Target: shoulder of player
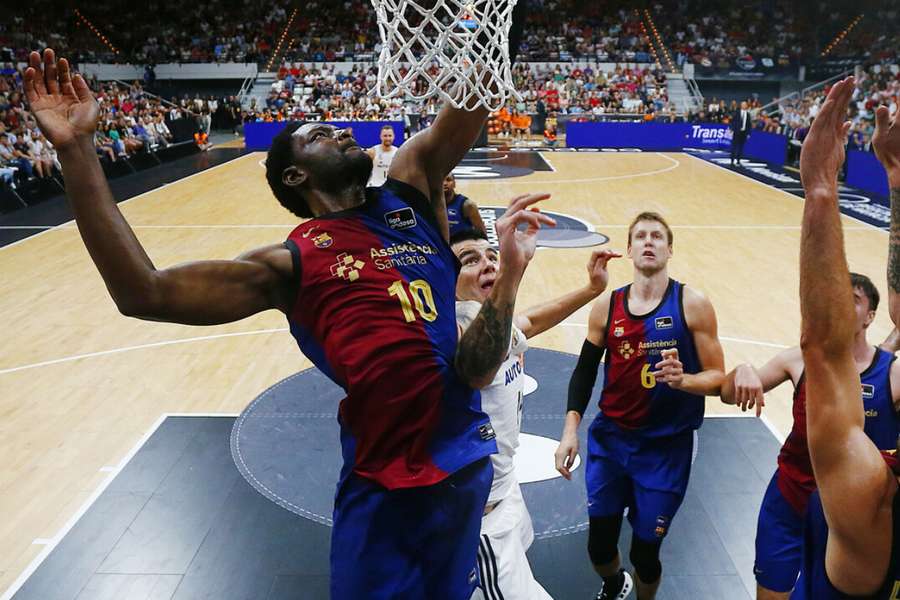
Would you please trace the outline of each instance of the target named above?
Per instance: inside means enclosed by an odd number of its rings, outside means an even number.
[[[589,326],[593,328],[600,328],[604,329],[608,323],[609,314],[612,298],[613,291],[605,292],[595,300],[591,308],[589,319]]]
[[[889,376],[891,381],[892,397],[900,399],[900,361],[896,360],[892,360],[890,367]]]
[[[799,382],[800,377],[805,368],[802,353],[800,346],[794,346],[781,351],[774,356],[766,365],[780,370],[788,374],[795,385]]]
[[[287,279],[293,278],[294,274],[294,261],[291,250],[285,243],[279,243],[251,250],[242,254],[237,257],[236,261],[255,264],[266,267],[274,273]]]
[[[684,285],[682,295],[682,305],[688,326],[692,326],[692,324],[700,324],[711,318],[715,319],[715,312],[712,303],[708,297],[701,291],[688,285]]]

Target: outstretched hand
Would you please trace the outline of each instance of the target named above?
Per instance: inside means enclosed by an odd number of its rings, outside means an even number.
[[[39,52],[30,52],[29,65],[24,74],[24,88],[26,98],[42,132],[53,145],[61,149],[73,143],[81,137],[93,137],[99,115],[99,107],[83,78],[79,75],[71,76],[68,62],[64,57],[57,62],[53,50],[48,48],[43,52],[43,65]]]
[[[512,269],[523,272],[536,251],[536,236],[542,225],[556,226],[555,220],[530,207],[540,201],[549,198],[550,194],[529,194],[516,197],[511,200],[508,208],[502,217],[498,219],[495,225],[499,241],[500,253],[502,259],[501,263],[504,269]],[[518,225],[525,225],[524,229],[520,230]]]
[[[589,284],[591,288],[595,293],[599,294],[605,291],[609,281],[608,262],[613,259],[622,257],[622,254],[609,249],[594,250],[588,263],[587,268],[589,279]]]
[[[900,186],[900,109],[895,114],[891,120],[888,107],[880,106],[876,112],[876,127],[872,142],[873,147],[878,158],[888,173],[892,190]]]
[[[851,124],[846,120],[849,103],[855,87],[855,78],[851,76],[838,82],[833,86],[815,119],[802,146],[800,164],[801,178],[807,198],[820,192],[837,197],[837,177],[845,158],[845,150],[847,135]]]

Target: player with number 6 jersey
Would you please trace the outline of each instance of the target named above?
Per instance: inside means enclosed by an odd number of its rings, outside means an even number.
[[[705,395],[719,395],[724,372],[724,360],[713,307],[704,295],[668,277],[667,265],[672,253],[673,233],[661,214],[641,212],[628,228],[628,255],[634,263],[634,282],[600,298],[593,307],[583,348],[570,382],[565,429],[556,456],[556,468],[568,479],[578,450],[577,428],[589,401],[601,359],[605,356],[604,380],[599,402],[600,411],[589,429],[585,471],[589,518],[589,555],[596,571],[604,580],[597,599],[625,599],[636,586],[638,600],[654,599],[661,577],[660,548],[686,492],[695,446],[695,430],[702,425]],[[617,544],[626,507],[633,532],[630,555],[635,576],[621,570]]]

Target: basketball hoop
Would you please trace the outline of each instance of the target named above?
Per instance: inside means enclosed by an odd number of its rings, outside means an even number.
[[[493,112],[511,98],[520,99],[513,86],[509,50],[509,35],[513,12],[518,0],[373,0],[383,47],[379,56],[377,84],[373,92],[384,98],[402,97],[420,101],[439,96],[456,108],[472,110],[482,106]]]

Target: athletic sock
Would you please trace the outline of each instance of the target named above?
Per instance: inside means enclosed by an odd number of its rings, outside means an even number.
[[[614,598],[621,590],[624,583],[624,574],[622,570],[619,570],[615,575],[604,577],[602,578],[604,583],[603,591],[607,598]]]

